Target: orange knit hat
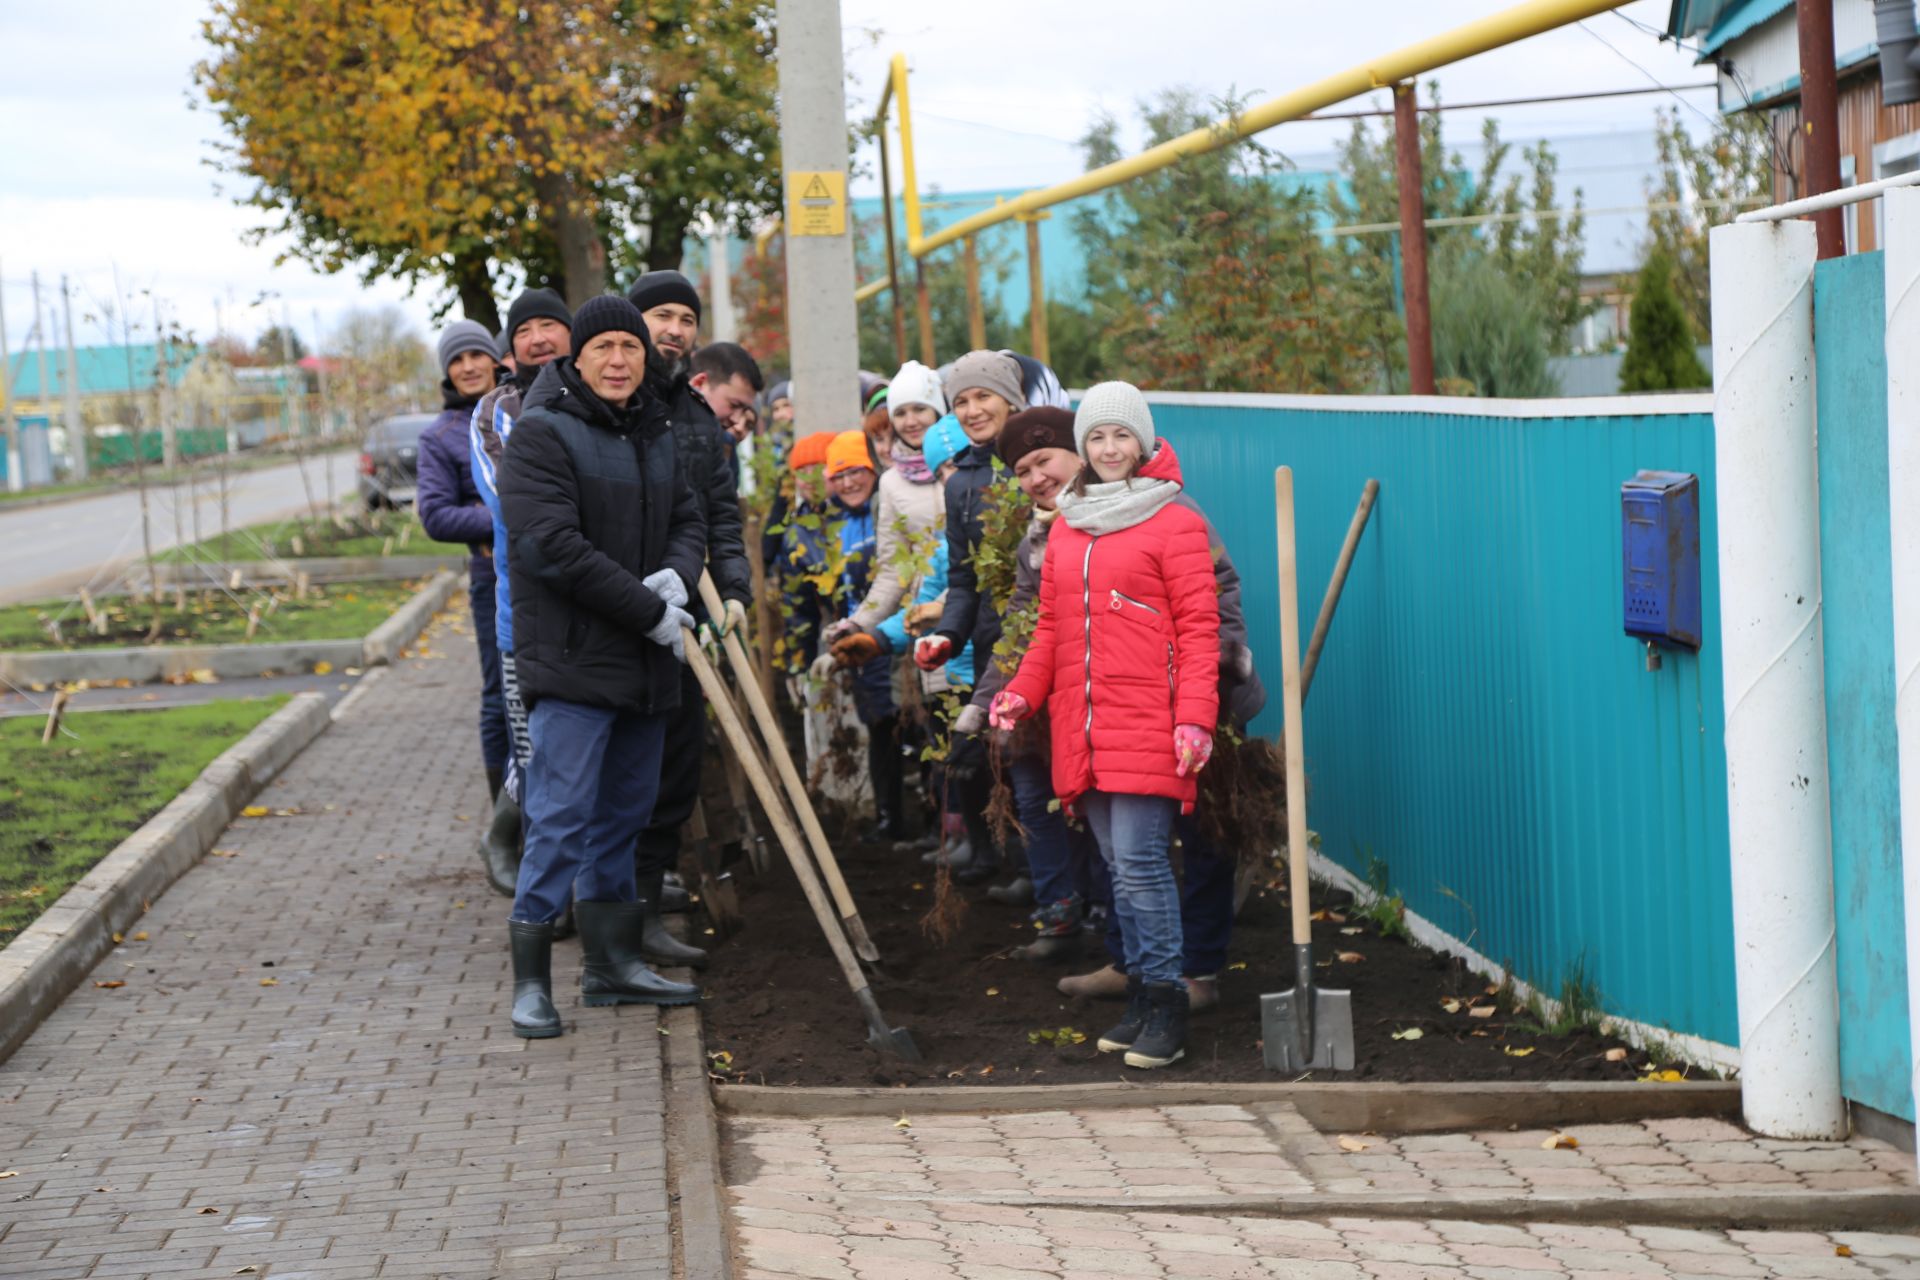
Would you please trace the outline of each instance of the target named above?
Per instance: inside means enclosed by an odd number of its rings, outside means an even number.
[[[831,432],[817,432],[799,438],[791,448],[788,463],[790,470],[798,471],[806,467],[824,464],[827,460],[829,447],[836,434]]]
[[[849,430],[834,436],[828,448],[826,456],[826,475],[830,479],[845,471],[860,468],[872,468],[874,464],[868,449],[867,438],[862,430]]]

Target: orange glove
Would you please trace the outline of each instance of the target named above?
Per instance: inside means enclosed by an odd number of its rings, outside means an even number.
[[[830,648],[836,667],[844,669],[860,666],[891,650],[881,638],[871,633],[858,631],[834,642]]]

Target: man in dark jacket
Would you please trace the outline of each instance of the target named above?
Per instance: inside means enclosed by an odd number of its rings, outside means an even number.
[[[416,510],[426,534],[437,541],[464,543],[469,547],[469,598],[482,674],[479,728],[484,765],[491,797],[498,797],[510,749],[499,654],[495,638],[495,569],[491,545],[492,519],[473,482],[469,458],[469,424],[474,406],[495,384],[499,357],[492,338],[479,324],[464,319],[449,326],[438,342],[439,367],[443,370],[443,411],[422,435],[419,448]]]
[[[692,351],[701,313],[700,297],[690,281],[678,271],[655,271],[642,276],[627,295],[644,319],[654,350],[648,367],[647,390],[665,404],[679,456],[704,524],[707,566],[725,606],[725,617],[709,620],[696,601],[693,612],[703,625],[717,627],[722,633],[744,623],[752,596],[752,575],[744,544],[741,513],[724,432],[702,389],[713,384],[710,371],[698,389],[693,379],[699,357]],[[707,730],[705,700],[690,671],[681,670],[679,708],[669,723],[659,794],[652,819],[636,847],[636,865],[643,897],[658,905],[666,874],[678,861],[682,829],[699,799]],[[656,912],[646,920],[644,938],[648,956],[657,963],[701,966],[707,961],[707,952],[674,939]]]
[[[649,910],[634,879],[633,844],[652,815],[669,719],[679,708],[684,637],[693,620],[683,607],[701,571],[706,539],[699,508],[681,465],[663,404],[643,386],[650,347],[640,313],[623,297],[590,299],[574,316],[571,356],[553,361],[537,378],[510,435],[498,483],[508,535],[515,657],[534,744],[523,797],[527,836],[510,924],[515,977],[512,1030],[525,1039],[559,1035],[560,1021],[551,999],[550,954],[554,928],[571,891],[583,952],[582,992],[585,1004],[686,1004],[698,999],[697,987],[661,979],[641,958],[640,927]]]

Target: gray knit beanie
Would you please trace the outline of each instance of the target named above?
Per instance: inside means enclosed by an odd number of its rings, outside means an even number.
[[[460,320],[450,325],[441,335],[438,344],[439,368],[444,375],[454,359],[467,352],[477,350],[486,353],[490,359],[497,361],[499,357],[493,336],[480,324],[471,320]]]
[[[957,360],[946,375],[944,388],[949,406],[959,394],[970,389],[985,389],[1005,399],[1016,413],[1028,407],[1022,388],[1022,371],[1018,362],[1005,353],[985,350],[969,352]]]
[[[1075,449],[1085,458],[1085,441],[1091,430],[1097,426],[1117,425],[1127,428],[1140,440],[1143,458],[1152,457],[1156,444],[1156,434],[1150,409],[1141,391],[1131,383],[1110,381],[1097,384],[1086,391],[1076,412],[1074,423]]]

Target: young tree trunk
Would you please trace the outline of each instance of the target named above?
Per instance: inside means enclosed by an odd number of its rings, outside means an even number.
[[[646,263],[648,271],[677,269],[682,261],[684,242],[691,219],[690,211],[683,205],[676,204],[655,212],[646,254]]]
[[[502,321],[494,295],[488,255],[483,247],[455,251],[448,279],[457,292],[465,317],[482,325],[491,332],[496,332],[501,326]]]
[[[565,283],[564,293],[569,308],[576,308],[607,290],[607,252],[590,213],[570,179],[562,174],[542,176],[536,180],[536,193],[545,212],[557,246]]]

